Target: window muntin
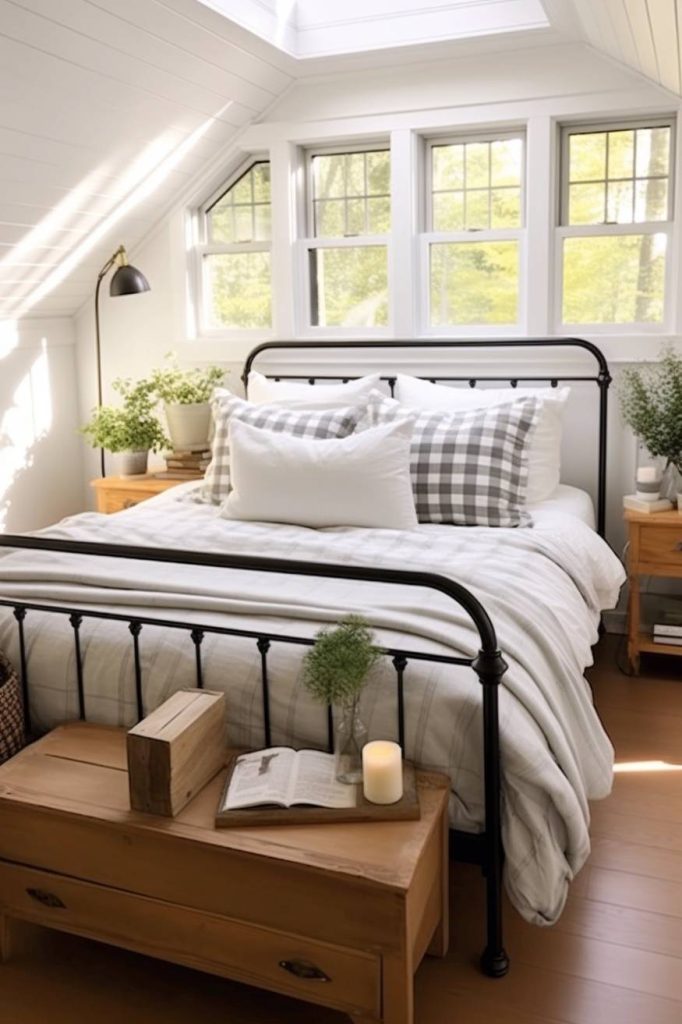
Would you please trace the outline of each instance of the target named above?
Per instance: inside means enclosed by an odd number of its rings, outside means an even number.
[[[312,152],[307,154],[308,184],[308,237],[302,242],[306,255],[305,271],[308,279],[309,323],[312,328],[338,329],[347,328],[386,330],[389,323],[389,236],[391,229],[391,160],[389,148],[377,145],[364,147]]]
[[[522,213],[523,140],[519,137],[435,143],[431,146],[431,223],[433,231],[459,231],[522,227]]]
[[[203,228],[204,244],[199,247],[202,294],[202,324],[207,330],[268,330],[272,323],[271,276],[271,208],[270,163],[259,159],[238,172],[223,190],[203,208]]]
[[[350,237],[384,234],[390,230],[390,155],[388,150],[366,151],[311,155],[311,170],[313,220],[312,231],[315,237]]]
[[[521,318],[520,298],[524,212],[525,138],[519,131],[430,141],[428,145],[427,174],[427,231],[425,235],[424,273],[427,277],[426,298],[428,303],[427,330],[454,332],[491,325],[511,327],[519,325]]]
[[[648,327],[664,326],[666,315],[666,284],[672,224],[672,160],[674,128],[672,122],[653,121],[567,128],[563,130],[562,167],[562,219],[559,233],[561,279],[560,324],[605,326],[610,325],[637,324]]]

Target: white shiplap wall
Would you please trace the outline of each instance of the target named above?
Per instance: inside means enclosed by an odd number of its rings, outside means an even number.
[[[0,0],[0,319],[72,314],[90,294],[99,268],[121,240],[132,250],[198,172],[214,160],[245,125],[258,118],[287,88],[293,77],[289,59],[193,0]]]

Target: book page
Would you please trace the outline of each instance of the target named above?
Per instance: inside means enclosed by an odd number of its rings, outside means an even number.
[[[357,786],[338,782],[335,776],[335,760],[333,755],[313,750],[303,750],[298,752],[295,778],[292,781],[289,799],[289,804],[308,804],[331,808],[354,808],[357,804]]]
[[[219,811],[223,811],[265,804],[278,804],[286,806],[288,802],[287,795],[297,756],[293,749],[285,747],[275,747],[238,756],[225,799]]]

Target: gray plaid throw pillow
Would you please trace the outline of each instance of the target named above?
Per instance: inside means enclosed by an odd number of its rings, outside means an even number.
[[[493,527],[513,527],[532,524],[531,516],[524,509],[527,478],[526,445],[537,422],[538,400],[532,397],[489,408],[453,412],[409,409],[375,391],[370,396],[367,418],[361,426],[382,423],[405,417],[411,418],[414,424],[411,446],[411,475],[417,515],[420,522]]]
[[[254,426],[277,432],[284,432],[300,437],[325,439],[346,437],[354,431],[361,418],[366,415],[366,404],[333,409],[302,410],[267,404],[255,405],[220,388],[214,395],[212,406],[214,429],[212,448],[212,458],[207,470],[201,490],[201,500],[218,504],[226,499],[231,488],[230,478],[229,425],[233,417]]]

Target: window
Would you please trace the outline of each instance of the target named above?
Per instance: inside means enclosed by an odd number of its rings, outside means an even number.
[[[270,254],[271,222],[270,167],[268,162],[258,161],[241,170],[235,179],[203,208],[204,243],[200,248],[204,325],[208,330],[225,329],[269,329],[271,325],[271,258]]]
[[[519,133],[432,141],[428,146],[427,179],[429,183],[426,243],[428,289],[429,327],[437,329],[478,325],[516,325],[519,321],[519,282],[523,215],[524,139]]]
[[[561,217],[559,236],[562,283],[561,318],[563,324],[663,324],[665,317],[665,287],[667,259],[672,222],[671,158],[672,146],[672,122],[648,122],[605,126],[573,127],[563,129]]]
[[[312,325],[322,327],[384,327],[388,325],[388,237],[391,225],[390,192],[390,155],[387,149],[376,148],[349,152],[318,152],[308,154],[309,238],[306,242],[310,288],[310,313]]]

